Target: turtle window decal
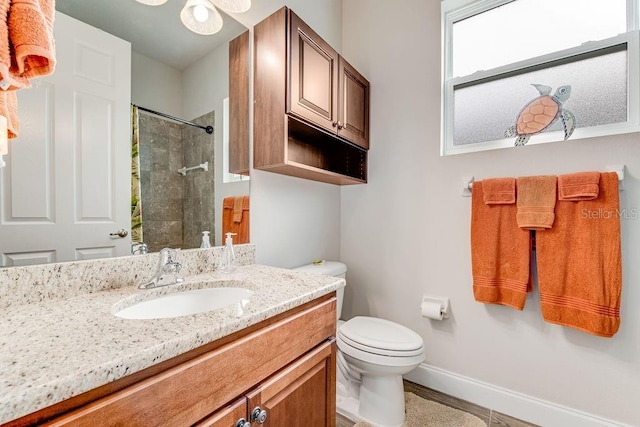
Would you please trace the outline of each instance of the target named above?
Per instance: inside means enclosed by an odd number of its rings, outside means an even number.
[[[575,128],[576,122],[574,114],[570,111],[563,108],[563,104],[567,101],[571,93],[571,85],[560,86],[552,96],[551,94],[552,88],[548,86],[539,84],[532,84],[538,91],[540,96],[534,99],[524,106],[518,115],[516,120],[516,124],[508,128],[505,132],[505,138],[516,136],[515,146],[522,146],[526,144],[531,136],[541,133],[547,129],[560,118],[563,125],[564,133],[564,140],[567,140],[572,134]]]

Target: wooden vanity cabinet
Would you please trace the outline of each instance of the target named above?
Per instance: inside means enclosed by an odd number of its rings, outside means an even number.
[[[255,426],[261,423],[251,420],[251,415],[257,407],[266,412],[265,426],[304,425],[310,427],[335,427],[336,298],[334,293],[320,298],[190,352],[104,386],[12,422],[7,425],[92,426],[100,425],[179,426],[197,425],[201,426],[234,427],[241,418]]]
[[[254,64],[254,168],[342,185],[347,184],[365,183],[367,179],[367,151],[369,147],[369,82],[292,11],[284,7],[257,25],[254,30],[255,59]]]

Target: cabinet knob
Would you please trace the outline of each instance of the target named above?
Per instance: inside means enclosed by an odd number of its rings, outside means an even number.
[[[338,121],[333,121],[332,124],[333,127],[337,127],[339,123]]]
[[[344,128],[344,124],[340,121],[337,122],[337,127],[338,129],[342,129]]]
[[[258,424],[262,424],[266,421],[267,417],[267,412],[263,409],[258,406],[253,411],[251,417],[251,421],[255,421]]]
[[[244,418],[240,418],[237,422],[235,426],[236,427],[249,427],[251,426],[250,422],[246,421]]]

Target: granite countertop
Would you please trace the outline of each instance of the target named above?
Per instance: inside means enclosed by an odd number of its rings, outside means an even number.
[[[23,416],[141,370],[196,348],[336,290],[345,285],[343,279],[257,265],[243,266],[231,274],[211,273],[186,277],[184,288],[209,287],[209,283],[217,281],[217,286],[243,287],[255,291],[241,311],[237,305],[198,314],[167,319],[137,320],[123,319],[112,315],[113,305],[126,298],[141,299],[153,291],[160,294],[172,291],[171,286],[152,290],[140,290],[132,286],[6,307],[0,318],[0,424]]]

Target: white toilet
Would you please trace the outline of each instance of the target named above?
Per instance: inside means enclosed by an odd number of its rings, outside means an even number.
[[[359,316],[345,322],[340,320],[344,291],[341,287],[337,292],[338,329],[336,339],[338,348],[337,391],[337,408],[338,412],[354,421],[365,421],[377,427],[401,426],[405,419],[404,394],[402,376],[417,367],[424,359],[424,347],[422,338],[411,329],[387,320],[376,318]],[[310,264],[295,269],[297,270],[345,278],[347,269],[344,263],[326,261],[320,264]]]

